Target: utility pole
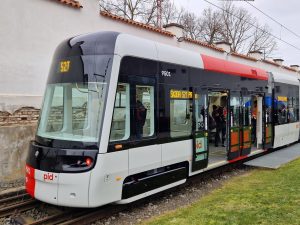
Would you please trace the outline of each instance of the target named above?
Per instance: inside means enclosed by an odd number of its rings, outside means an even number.
[[[162,1],[164,0],[157,0],[157,25],[159,29],[162,29]]]

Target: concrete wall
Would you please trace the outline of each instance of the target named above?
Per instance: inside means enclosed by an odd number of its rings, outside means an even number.
[[[22,125],[4,126],[0,127],[0,182],[5,181],[18,179],[24,177],[25,167],[25,162],[29,146],[30,140],[33,140],[36,128],[36,123],[31,123],[33,124]]]

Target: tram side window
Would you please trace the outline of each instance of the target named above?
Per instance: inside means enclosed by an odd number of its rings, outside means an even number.
[[[187,136],[191,135],[192,129],[192,116],[190,110],[191,101],[187,99],[181,99],[179,100],[171,100],[170,103],[170,127],[171,137],[180,137]]]
[[[141,85],[136,85],[136,102],[135,115],[136,133],[137,139],[141,139],[143,137],[149,137],[153,135],[154,135],[154,88],[153,86]]]
[[[270,96],[266,96],[268,97],[265,97],[265,107],[266,119],[265,117],[266,123],[271,123],[272,121],[272,98]]]
[[[240,102],[238,101],[240,101],[239,97],[231,97],[230,102],[231,108],[230,106],[231,120],[231,125],[232,127],[236,127],[239,126],[239,108]]]
[[[278,122],[280,124],[284,124],[288,122],[287,104],[287,100],[282,99],[278,98],[277,104],[277,108]]]
[[[114,141],[125,140],[129,138],[130,134],[130,99],[129,84],[119,83],[117,87],[113,117],[112,121],[110,137],[110,141]]]
[[[293,98],[294,113],[294,122],[300,121],[299,120],[299,97],[294,97],[296,98]],[[298,88],[297,91],[299,92]]]

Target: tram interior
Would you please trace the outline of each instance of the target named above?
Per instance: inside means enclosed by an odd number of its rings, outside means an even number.
[[[209,128],[210,132],[209,145],[209,164],[215,163],[221,161],[227,160],[227,155],[226,138],[227,134],[226,133],[228,129],[228,125],[226,120],[227,114],[227,110],[228,92],[210,92],[208,96],[209,98],[209,108],[208,112],[209,116]]]

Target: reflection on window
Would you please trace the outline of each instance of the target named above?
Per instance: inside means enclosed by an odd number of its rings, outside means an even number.
[[[268,96],[266,96],[265,99],[265,117],[266,123],[271,123],[272,121],[272,97]]]
[[[50,105],[50,110],[48,118],[47,116],[46,128],[45,132],[57,132],[61,130],[62,130],[63,126],[64,115],[63,86],[55,86],[57,87],[51,89],[47,89],[46,98],[48,98],[52,97],[52,101]],[[45,103],[51,101],[50,99],[45,99]]]
[[[88,115],[87,109],[88,95],[86,89],[83,88],[78,86],[76,88],[72,88],[72,114],[73,130],[77,130],[86,128],[88,125]]]
[[[201,95],[197,94],[195,100],[195,111],[196,127],[196,131],[203,130],[207,129],[207,122],[205,118],[205,113],[207,106],[206,97],[205,95]]]
[[[231,97],[230,99],[230,103],[231,107],[230,105],[231,121],[231,127],[235,127],[239,126],[239,112],[240,98],[238,97]]]
[[[136,102],[135,115],[136,131],[136,135],[138,139],[151,136],[154,134],[154,88],[153,86],[141,85],[136,85]]]
[[[124,140],[129,138],[130,134],[130,107],[129,88],[129,84],[125,84],[119,83],[117,87],[113,117],[111,128],[110,141]]]
[[[170,103],[170,121],[171,137],[176,137],[187,136],[191,135],[192,127],[192,116],[190,110],[191,101],[189,100],[185,100],[179,99],[181,100],[171,100]]]
[[[293,105],[294,113],[293,111],[294,115],[294,122],[300,121],[299,120],[299,97],[295,97],[294,99],[293,97]],[[296,93],[298,93],[297,91]],[[298,92],[298,89],[297,90]]]
[[[45,97],[37,132],[37,135],[42,137],[54,139],[65,140],[88,142],[96,142],[99,140],[100,134],[99,135],[103,113],[103,103],[106,91],[106,84],[98,82],[91,82],[87,83],[63,83],[49,84],[47,85]]]
[[[251,97],[243,97],[243,125],[246,126],[250,126],[251,124]]]
[[[288,117],[287,106],[287,102],[285,101],[279,101],[278,99],[277,104],[277,108],[278,122],[279,124],[283,124],[288,122]]]

